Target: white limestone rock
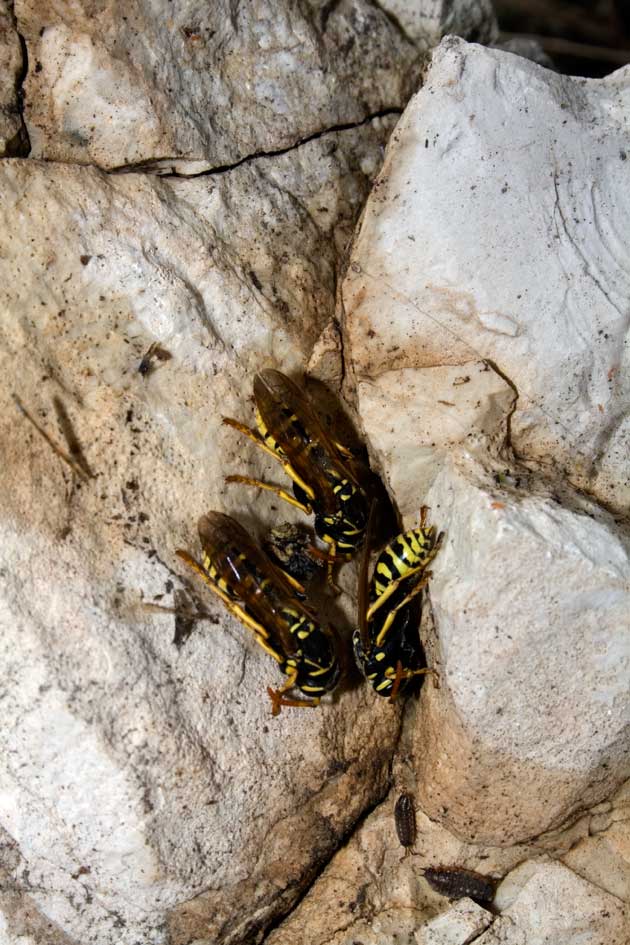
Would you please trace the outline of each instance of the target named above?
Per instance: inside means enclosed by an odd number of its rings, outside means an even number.
[[[630,937],[630,915],[627,908],[619,899],[582,879],[562,864],[542,860],[525,863],[508,876],[498,891],[495,904],[501,913],[490,928],[474,941],[482,945],[545,945],[550,942],[560,945],[625,945]]]
[[[436,49],[424,86],[410,102],[390,141],[385,163],[362,219],[343,290],[345,352],[360,387],[363,380],[376,385],[381,375],[410,370],[464,368],[473,361],[486,361],[518,396],[510,424],[511,445],[526,462],[585,489],[613,509],[625,511],[630,503],[629,449],[630,445],[630,257],[624,235],[629,211],[628,186],[630,71],[623,69],[600,81],[559,76],[519,57],[448,38]],[[447,371],[433,386],[433,400],[453,401],[450,375]],[[400,415],[393,410],[382,415],[378,430],[397,424]],[[434,474],[439,467],[440,451],[437,447]]]
[[[627,697],[630,681],[630,541],[613,519],[590,502],[556,495],[534,480],[506,477],[465,456],[449,460],[425,498],[445,537],[434,563],[430,594],[437,636],[428,661],[440,672],[440,688],[426,687],[425,708],[415,721],[413,740],[420,801],[426,812],[468,840],[506,844],[540,834],[610,795],[629,775],[630,708]]]
[[[296,4],[290,0],[264,0],[235,6],[226,0],[205,5],[192,0],[175,4],[145,0],[109,0],[96,8],[85,0],[66,6],[44,0],[16,0],[16,14],[33,65],[26,79],[27,117],[34,156],[111,167],[142,163],[189,173],[235,163],[251,155],[282,150],[332,127],[362,122],[384,111],[402,109],[419,80],[419,52],[438,41],[445,31],[461,32],[474,38],[493,34],[494,17],[488,0],[472,0],[444,5],[422,0],[409,6],[422,17],[411,38],[381,6],[362,0],[327,3]]]
[[[197,552],[196,519],[210,507],[234,513],[253,533],[288,516],[254,491],[223,484],[228,471],[279,478],[260,451],[220,423],[224,413],[252,422],[251,373],[269,363],[288,370],[305,365],[333,307],[338,241],[351,225],[367,181],[363,171],[379,161],[382,133],[368,127],[314,141],[293,154],[250,164],[218,178],[181,181],[31,161],[0,162],[0,295],[4,314],[0,328],[0,420],[4,462],[0,488],[0,646],[2,650],[0,820],[8,841],[2,845],[2,868],[12,879],[2,903],[7,933],[16,941],[49,928],[51,941],[126,945],[189,941],[238,942],[284,911],[363,810],[383,793],[398,726],[398,709],[375,701],[366,687],[340,693],[319,711],[289,710],[272,720],[265,687],[282,679],[269,657],[179,563],[176,548]],[[55,440],[66,447],[52,404],[58,396],[67,410],[95,478],[80,481],[17,410],[14,392]],[[143,601],[172,606],[174,590],[184,590],[193,609],[204,601],[210,614],[177,649],[172,615],[146,612]],[[139,360],[155,340],[172,356],[143,377]]]
[[[251,155],[280,151],[334,126],[359,123],[384,110],[402,108],[414,84],[415,47],[375,5],[359,0],[333,5],[297,5],[289,0],[235,5],[225,0],[202,5],[194,0],[176,4],[143,0],[111,0],[98,6],[82,1],[67,5],[31,0],[16,0],[16,15],[33,63],[26,80],[26,115],[35,157],[94,164],[107,168],[148,163],[189,173],[236,163]]]
[[[479,936],[493,921],[492,914],[469,899],[464,899],[453,904],[451,908],[425,924],[415,932],[415,939],[416,945],[466,945],[476,940]]]

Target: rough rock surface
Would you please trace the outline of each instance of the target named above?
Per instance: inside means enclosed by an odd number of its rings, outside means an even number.
[[[85,0],[68,5],[32,0],[16,0],[16,14],[34,66],[26,80],[28,121],[34,156],[111,167],[148,162],[192,173],[237,162],[252,154],[282,150],[332,127],[364,121],[387,110],[402,108],[419,81],[420,53],[450,31],[475,38],[494,35],[494,16],[487,0],[441,3],[425,1],[408,5],[421,16],[410,36],[381,5],[359,0],[336,3],[278,1],[236,4],[223,0],[209,5],[192,0],[174,5],[146,0],[108,0],[97,7]]]
[[[431,604],[440,642],[431,647],[431,663],[440,670],[440,688],[428,687],[425,710],[414,734],[420,799],[424,809],[464,837],[503,844],[537,835],[609,796],[630,774],[629,756],[630,708],[627,697],[630,674],[630,543],[625,532],[592,502],[552,493],[533,477],[518,479],[484,468],[467,456],[447,461],[425,498],[434,518],[445,531],[444,544],[432,567]]]
[[[630,936],[630,914],[626,906],[615,897],[585,881],[561,864],[542,861],[531,861],[519,867],[507,878],[498,891],[496,902],[501,914],[487,931],[475,940],[480,945],[540,945],[552,942],[556,945],[573,945],[577,942],[586,945],[626,945]]]
[[[492,4],[487,0],[426,0],[411,3],[406,0],[381,0],[379,6],[395,19],[405,33],[409,37],[422,48],[433,48],[447,34],[464,36],[471,42],[490,43],[496,36],[498,31]]]
[[[192,0],[174,5],[143,0],[109,0],[96,8],[88,1],[64,5],[33,0],[18,0],[15,11],[35,66],[26,79],[27,118],[35,157],[93,164],[108,168],[147,162],[163,162],[193,172],[233,164],[252,154],[282,150],[331,127],[360,122],[388,109],[402,108],[415,84],[413,66],[418,51],[376,5],[357,0],[331,5],[262,2],[233,5],[228,0],[207,4]]]
[[[22,121],[19,88],[25,66],[23,53],[12,10],[13,4],[6,0],[1,0],[0,5],[0,156],[18,156],[28,152],[28,139]]]
[[[0,329],[2,442],[6,467],[0,488],[2,547],[2,776],[0,818],[8,836],[3,864],[11,876],[4,921],[14,938],[48,927],[73,941],[101,943],[237,941],[287,907],[357,818],[386,788],[388,763],[398,731],[398,711],[373,699],[365,687],[345,692],[318,712],[291,710],[272,720],[265,687],[282,679],[266,654],[184,571],[173,552],[180,546],[197,552],[195,521],[208,507],[224,508],[255,531],[285,516],[251,490],[223,485],[226,472],[247,472],[280,478],[245,440],[219,423],[226,412],[251,423],[251,372],[270,362],[289,370],[305,363],[328,321],[334,301],[337,242],[343,242],[379,160],[385,129],[368,127],[320,138],[289,155],[249,164],[218,178],[183,181],[29,161],[0,163],[0,280],[4,317]],[[52,400],[61,399],[95,478],[78,479],[19,412],[10,395],[14,392],[61,447],[66,448]],[[171,606],[179,588],[194,610],[204,601],[211,620],[199,622],[179,649],[173,644],[174,616],[143,610],[143,600]],[[172,356],[142,376],[139,361],[155,340]]]
[[[553,73],[514,55],[470,45],[453,38],[439,45],[422,89],[411,101],[393,135],[382,171],[364,215],[343,290],[346,354],[358,377],[378,386],[380,375],[405,369],[459,367],[484,359],[519,396],[510,423],[511,444],[517,453],[549,474],[557,473],[620,512],[630,505],[629,449],[630,421],[630,259],[623,235],[628,214],[627,161],[630,151],[630,73],[624,69],[602,80],[573,79]],[[453,401],[452,379],[446,371],[434,383],[435,401]]]
[[[425,810],[467,839],[506,844],[542,833],[610,795],[628,777],[630,650],[630,533],[626,523],[571,488],[588,485],[593,497],[616,509],[630,498],[625,438],[630,422],[628,277],[630,261],[620,238],[626,200],[625,170],[630,72],[591,82],[558,76],[515,56],[448,39],[436,51],[424,87],[412,101],[391,138],[383,168],[364,213],[343,287],[345,355],[353,371],[364,429],[409,526],[423,501],[447,537],[434,565],[430,591],[435,624],[428,637],[429,659],[440,671],[441,687],[429,690],[414,733],[418,793]]]

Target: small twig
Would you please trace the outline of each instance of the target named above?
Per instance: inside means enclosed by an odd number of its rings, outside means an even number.
[[[18,408],[23,415],[34,427],[45,440],[56,454],[81,478],[85,481],[91,478],[82,467],[52,439],[46,431],[35,419],[32,415],[25,407],[17,395],[13,392],[12,397]]]

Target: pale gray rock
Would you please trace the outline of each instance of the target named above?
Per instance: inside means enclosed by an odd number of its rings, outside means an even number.
[[[544,945],[550,942],[561,945],[625,945],[630,937],[630,918],[627,908],[619,899],[582,879],[562,864],[540,860],[526,863],[516,869],[504,882],[497,895],[497,904],[502,913],[489,929],[475,940],[480,945]]]
[[[471,42],[489,43],[497,37],[498,29],[492,3],[487,0],[414,0],[380,0],[379,6],[390,14],[400,26],[404,33],[421,47],[427,49],[437,45],[446,34],[464,36]]]
[[[360,123],[382,112],[403,107],[417,81],[418,50],[376,5],[360,0],[346,0],[339,4],[264,1],[235,5],[225,0],[208,4],[192,0],[175,4],[145,0],[110,0],[97,6],[84,0],[68,5],[31,0],[16,0],[16,16],[27,43],[32,66],[26,80],[26,115],[35,157],[92,164],[107,168],[148,163],[189,173],[234,164],[252,155],[287,149],[334,126]]]
[[[469,455],[453,456],[438,475],[426,497],[433,519],[446,535],[432,567],[431,606],[437,637],[429,649],[429,662],[440,672],[440,688],[427,687],[424,711],[416,721],[413,733],[418,792],[424,811],[470,841],[505,844],[541,834],[610,795],[629,775],[630,593],[630,542],[612,517],[587,500],[555,495],[543,484],[487,469]]]
[[[23,53],[13,14],[13,4],[6,0],[0,0],[0,156],[20,156],[29,152],[28,137],[24,128],[21,115],[20,84],[25,67]]]
[[[423,925],[415,934],[416,945],[466,945],[476,940],[479,936],[493,921],[492,914],[467,898],[456,903],[448,910]]]
[[[382,374],[410,369],[463,367],[473,361],[485,361],[519,395],[509,422],[511,445],[526,462],[586,490],[615,510],[626,510],[630,501],[628,462],[630,426],[630,259],[623,235],[628,214],[627,161],[630,151],[630,71],[625,68],[602,80],[573,79],[555,74],[516,56],[449,38],[437,48],[424,85],[410,103],[391,138],[385,163],[364,214],[343,288],[345,352],[359,383],[365,378],[373,385]],[[434,387],[434,400],[452,400],[449,375]],[[385,429],[399,418],[392,412],[381,417]]]
[[[287,710],[272,720],[266,687],[282,680],[270,659],[174,556],[178,547],[198,554],[195,520],[210,507],[231,512],[255,534],[289,516],[255,491],[223,484],[229,471],[282,479],[254,446],[220,423],[224,413],[252,423],[251,384],[253,371],[270,363],[287,370],[305,366],[333,311],[338,245],[345,239],[378,161],[385,129],[369,126],[314,141],[292,154],[253,163],[218,177],[184,181],[30,161],[0,162],[0,287],[4,316],[0,327],[1,417],[4,471],[0,485],[2,691],[0,822],[7,835],[1,862],[11,879],[1,901],[9,940],[158,945],[188,941],[238,942],[284,912],[363,811],[384,793],[399,722],[399,710],[374,700],[366,687],[340,692],[317,711]],[[67,450],[52,401],[57,396],[65,406],[94,478],[78,478],[20,413],[11,395],[15,393],[59,446]],[[179,589],[194,610],[204,603],[209,614],[177,648],[174,615],[145,609],[145,602],[171,607]],[[137,370],[152,341],[171,355],[144,376]]]

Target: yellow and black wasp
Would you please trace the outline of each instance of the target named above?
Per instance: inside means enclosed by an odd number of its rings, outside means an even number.
[[[333,689],[339,680],[340,672],[335,638],[330,628],[320,625],[298,596],[302,590],[301,585],[274,565],[253,541],[246,531],[230,516],[212,510],[198,521],[198,529],[203,555],[201,564],[184,551],[178,550],[177,555],[191,567],[223,602],[231,613],[237,617],[254,633],[256,641],[277,663],[288,679],[280,689],[268,688],[274,715],[279,714],[281,705],[313,707],[318,705],[322,694]],[[310,697],[309,701],[284,696],[294,687]]]
[[[351,450],[334,441],[318,417],[314,406],[294,382],[277,370],[267,369],[257,374],[254,380],[254,393],[257,429],[252,429],[231,418],[224,418],[223,422],[244,434],[281,464],[293,484],[293,495],[277,486],[241,475],[229,475],[225,481],[245,483],[270,491],[307,514],[315,513],[315,534],[329,546],[329,554],[324,557],[332,564],[336,560],[347,560],[355,554],[363,540],[369,508],[365,487],[360,482],[357,473],[359,466]]]
[[[415,676],[433,672],[425,667],[418,634],[419,616],[414,601],[428,582],[431,573],[425,569],[437,554],[442,540],[442,532],[438,535],[435,526],[426,525],[427,508],[422,507],[419,527],[397,535],[382,551],[376,561],[371,579],[368,583],[369,545],[374,508],[372,507],[359,580],[359,613],[358,628],[353,635],[353,647],[357,663],[377,694],[394,700],[402,687]]]

